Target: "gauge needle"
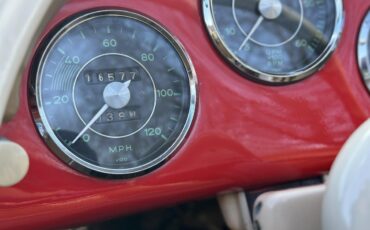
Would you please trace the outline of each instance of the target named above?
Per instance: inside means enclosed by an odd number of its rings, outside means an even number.
[[[107,104],[104,104],[104,105],[96,114],[84,128],[77,136],[72,142],[73,145],[91,126],[109,107]]]
[[[105,103],[103,106],[88,123],[72,142],[73,145],[83,134],[84,134],[109,107],[116,109],[119,109],[125,107],[128,103],[130,99],[130,92],[128,88],[131,82],[131,80],[129,80],[123,83],[117,82],[113,82],[107,85],[104,90],[103,95],[103,96]]]
[[[283,6],[280,0],[260,0],[258,6],[259,13],[261,14],[249,33],[244,40],[238,50],[242,50],[243,48],[247,43],[258,28],[264,20],[265,19],[273,20],[277,18],[281,15],[283,8]]]
[[[250,39],[251,37],[258,28],[262,22],[263,22],[264,18],[263,16],[260,16],[255,24],[249,33],[244,40],[239,48],[239,50],[242,50],[243,48],[247,43]]]

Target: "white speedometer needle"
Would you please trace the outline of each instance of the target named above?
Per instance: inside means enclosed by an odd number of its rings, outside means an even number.
[[[106,104],[104,104],[104,105],[95,115],[90,121],[84,128],[77,136],[72,142],[73,145],[86,131],[90,128],[92,124],[94,124],[99,117],[110,107]]]
[[[123,83],[117,82],[113,82],[107,85],[104,90],[103,95],[103,96],[105,103],[104,105],[95,115],[88,123],[72,142],[73,145],[91,126],[95,123],[98,118],[102,116],[105,111],[110,107],[114,109],[120,109],[124,107],[129,103],[130,99],[130,92],[128,87],[130,86],[131,80],[129,80]]]
[[[264,17],[262,16],[260,16],[255,24],[249,33],[244,40],[239,48],[239,50],[242,50],[243,48],[247,43],[250,39],[251,37],[255,32],[263,21],[264,19]]]
[[[281,15],[283,8],[283,6],[280,0],[260,0],[258,6],[259,13],[261,14],[254,25],[249,33],[244,40],[238,50],[242,50],[244,46],[245,46],[252,36],[256,31],[264,20],[265,19],[272,20],[276,19]]]

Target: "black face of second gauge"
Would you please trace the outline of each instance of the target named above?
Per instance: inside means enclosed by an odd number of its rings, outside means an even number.
[[[57,148],[87,168],[105,173],[122,174],[136,173],[156,164],[168,154],[183,136],[192,109],[191,82],[192,75],[190,65],[179,47],[173,41],[167,32],[161,31],[160,27],[143,17],[129,12],[113,11],[105,11],[88,14],[70,23],[55,36],[41,59],[35,83],[41,119]]]
[[[221,38],[227,47],[240,61],[251,69],[260,72],[275,75],[281,75],[290,74],[304,69],[311,65],[323,54],[331,39],[336,23],[336,5],[335,0],[226,0],[211,0],[214,18],[216,26]]]

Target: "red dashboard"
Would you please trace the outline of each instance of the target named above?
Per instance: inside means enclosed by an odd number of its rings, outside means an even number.
[[[250,190],[265,186],[317,176],[329,170],[333,160],[346,139],[370,114],[370,98],[362,81],[358,67],[356,50],[359,29],[370,5],[368,0],[344,0],[345,16],[345,26],[338,48],[323,69],[303,81],[285,86],[270,86],[257,83],[244,78],[219,56],[209,37],[203,21],[201,3],[196,0],[177,1],[159,0],[155,1],[141,0],[122,1],[106,0],[75,0],[67,3],[47,26],[40,40],[56,25],[69,16],[81,11],[97,8],[114,8],[130,10],[146,15],[162,25],[183,44],[193,63],[198,77],[198,104],[193,125],[184,142],[175,155],[162,166],[148,174],[129,179],[111,180],[89,177],[72,169],[58,159],[44,143],[36,130],[30,111],[27,92],[31,58],[24,72],[20,93],[20,107],[15,117],[0,128],[0,135],[23,146],[30,156],[30,168],[26,177],[16,186],[0,189],[0,229],[59,228],[73,226],[178,203],[213,196],[222,191],[240,188]]]

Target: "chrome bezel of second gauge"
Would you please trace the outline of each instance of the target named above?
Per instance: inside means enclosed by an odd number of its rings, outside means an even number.
[[[314,62],[304,68],[292,72],[281,74],[273,74],[264,72],[252,67],[245,63],[231,51],[221,37],[219,30],[215,21],[213,7],[213,0],[202,0],[202,4],[204,21],[211,39],[213,43],[224,58],[235,67],[244,75],[260,82],[264,82],[269,84],[278,85],[292,83],[303,79],[320,70],[335,50],[342,33],[344,22],[344,13],[342,0],[333,0],[335,3],[336,13],[334,30],[327,46],[323,52],[316,58]]]
[[[370,91],[370,55],[369,51],[370,47],[369,48],[370,38],[370,11],[369,11],[366,16],[362,24],[358,40],[357,57],[358,55],[358,63],[364,82],[365,83],[368,90]]]

